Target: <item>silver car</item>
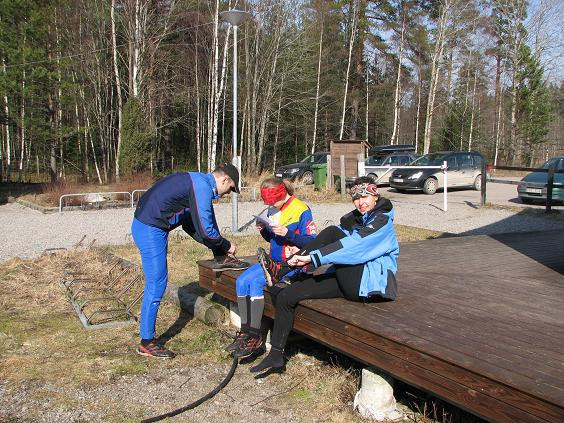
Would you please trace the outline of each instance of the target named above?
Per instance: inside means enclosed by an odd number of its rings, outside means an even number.
[[[393,166],[404,166],[421,156],[416,154],[395,153],[379,158],[368,158],[365,162],[365,175],[373,178],[379,184],[389,184],[389,179],[392,172],[390,169]]]

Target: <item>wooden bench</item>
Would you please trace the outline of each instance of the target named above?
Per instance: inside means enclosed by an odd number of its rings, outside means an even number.
[[[398,276],[399,297],[393,302],[363,304],[339,299],[302,301],[297,308],[294,330],[367,364],[383,370],[398,379],[427,391],[487,420],[498,422],[564,422],[564,235],[555,233],[533,233],[439,239],[402,244]],[[236,301],[235,280],[239,272],[228,271],[220,274],[211,270],[209,261],[199,261],[199,279],[202,286],[232,301]],[[273,318],[275,311],[268,294],[265,303],[265,314]]]

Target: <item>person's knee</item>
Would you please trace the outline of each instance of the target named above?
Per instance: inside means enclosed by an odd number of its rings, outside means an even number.
[[[259,281],[259,282],[256,281],[250,285],[249,288],[249,295],[252,297],[259,297],[264,295],[264,293],[263,293],[266,282]]]
[[[289,288],[282,289],[280,293],[277,295],[276,304],[276,308],[295,308],[300,299],[292,292],[291,287],[287,287]]]
[[[339,228],[338,226],[332,225],[330,226],[328,226],[325,230],[332,234],[342,234],[342,232]]]
[[[250,295],[249,292],[249,285],[247,281],[239,278],[236,281],[236,292],[237,296],[245,296]]]

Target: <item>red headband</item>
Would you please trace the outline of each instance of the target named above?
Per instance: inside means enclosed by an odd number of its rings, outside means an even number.
[[[287,193],[286,187],[284,183],[280,183],[280,184],[274,187],[265,188],[261,188],[260,191],[261,196],[265,204],[272,206],[279,201],[284,199],[286,197]]]

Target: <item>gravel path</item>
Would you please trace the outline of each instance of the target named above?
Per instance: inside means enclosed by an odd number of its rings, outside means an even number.
[[[86,235],[82,245],[95,241],[97,245],[130,243],[130,226],[133,213],[133,209],[118,209],[79,211],[69,211],[61,213],[44,214],[14,203],[0,206],[0,261],[13,257],[30,258],[38,255],[48,248],[72,247]],[[393,200],[396,216],[396,223],[411,226],[461,234],[489,234],[522,231],[549,230],[564,230],[564,220],[562,215],[552,216],[544,216],[540,213],[533,215],[529,213],[503,209],[487,208],[482,209],[472,202],[450,202],[448,212],[444,212],[436,205],[423,203],[419,200],[412,200],[406,197]],[[338,222],[341,215],[353,209],[350,203],[333,203],[331,204],[311,204],[313,215],[319,227],[324,227]],[[230,203],[222,203],[215,206],[217,220],[221,230],[228,235],[230,231],[232,210]],[[239,203],[239,226],[252,221],[253,215],[262,211],[265,207],[260,203]],[[251,224],[250,230],[243,233],[254,233],[254,228]]]

